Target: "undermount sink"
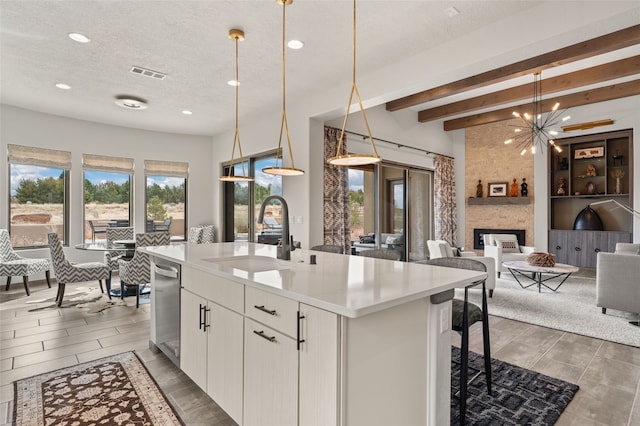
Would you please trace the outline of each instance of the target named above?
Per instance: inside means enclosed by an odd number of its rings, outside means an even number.
[[[269,271],[290,269],[289,267],[276,259],[265,256],[236,256],[238,257],[220,258],[207,258],[202,260],[219,265],[222,269],[229,270],[234,269],[244,271],[249,273],[253,273]]]

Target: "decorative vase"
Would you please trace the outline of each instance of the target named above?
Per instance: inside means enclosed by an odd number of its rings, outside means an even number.
[[[602,221],[598,214],[589,206],[586,206],[577,216],[574,222],[573,230],[593,230],[600,231],[604,230]]]
[[[621,179],[619,176],[617,179],[616,177],[615,190],[615,194],[622,194],[621,183]]]

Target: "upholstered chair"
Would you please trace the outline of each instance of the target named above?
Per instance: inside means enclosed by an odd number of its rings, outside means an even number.
[[[116,251],[106,251],[104,255],[104,262],[109,268],[109,276],[106,283],[107,294],[111,300],[111,284],[112,272],[115,270],[119,270],[118,260],[122,257],[127,255],[127,250],[118,250]],[[112,228],[107,228],[106,231],[107,244],[113,244],[114,241],[123,240],[134,240],[134,228],[130,227],[114,227]]]
[[[640,244],[617,243],[615,253],[599,252],[597,256],[596,277],[596,305],[602,309],[602,314],[606,313],[607,308],[634,313],[640,313],[640,253]]]
[[[343,247],[336,245],[328,245],[325,244],[321,245],[317,245],[310,248],[310,250],[317,251],[327,252],[340,254],[344,254],[344,250]]]
[[[196,244],[200,244],[202,237],[203,228],[199,227],[190,227],[188,232],[187,241],[189,243]]]
[[[5,229],[0,229],[0,276],[6,276],[7,278],[5,291],[8,291],[10,287],[12,276],[23,276],[23,284],[27,295],[30,295],[29,284],[29,276],[44,270],[47,283],[50,289],[50,275],[51,263],[49,259],[37,259],[25,258],[18,255],[13,249],[8,231]]]
[[[214,243],[216,235],[215,234],[215,225],[197,225],[199,226],[190,227],[187,240],[188,243],[203,244]]]
[[[491,257],[481,256],[477,256],[475,252],[465,251],[460,251],[450,246],[445,240],[428,240],[427,244],[429,252],[429,259],[446,258],[455,258],[460,257],[467,258],[471,258],[484,264],[487,270],[488,276],[484,285],[489,293],[489,297],[492,297],[496,286],[496,266],[495,259]]]
[[[476,322],[482,322],[483,330],[483,346],[485,366],[485,372],[488,394],[492,395],[492,382],[491,365],[490,342],[486,290],[483,280],[473,285],[482,285],[482,308],[468,301],[468,287],[464,287],[464,300],[452,299],[452,329],[461,335],[459,390],[460,388],[460,424],[465,424],[466,412],[467,387],[468,383],[476,378],[477,374],[468,382],[469,327]],[[451,257],[443,257],[417,262],[437,266],[486,272],[489,274],[484,263],[480,262],[475,258]]]
[[[141,287],[150,283],[151,279],[150,268],[150,257],[137,249],[141,247],[170,245],[170,234],[167,232],[153,232],[147,233],[136,234],[135,240],[136,242],[136,250],[132,260],[127,260],[121,259],[118,261],[119,265],[119,275],[121,283],[121,299],[127,294],[127,287],[136,287],[136,307],[139,307]]]
[[[495,269],[498,279],[503,269],[503,262],[512,261],[522,261],[526,260],[530,254],[536,251],[535,247],[525,246],[519,245],[516,234],[484,234],[483,238],[484,244],[484,256],[495,258]]]
[[[400,261],[402,257],[401,253],[397,250],[385,249],[372,249],[370,250],[365,250],[360,252],[358,256],[368,257],[372,257],[382,259],[393,260]]]
[[[99,262],[93,262],[73,264],[68,261],[64,253],[62,245],[56,233],[48,233],[48,239],[55,276],[58,282],[58,290],[56,300],[59,307],[61,306],[65,290],[65,285],[71,283],[98,280],[100,285],[100,289],[104,293],[102,284],[102,280],[106,280],[109,276],[109,269],[106,264]]]

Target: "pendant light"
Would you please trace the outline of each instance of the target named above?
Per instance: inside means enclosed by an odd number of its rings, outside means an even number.
[[[528,152],[535,155],[537,146],[542,153],[547,145],[553,148],[558,152],[562,151],[561,147],[555,144],[554,138],[559,132],[553,128],[561,122],[569,120],[571,116],[559,117],[567,111],[567,109],[559,110],[560,104],[556,102],[548,113],[543,116],[543,111],[547,109],[542,100],[542,80],[540,72],[534,73],[532,115],[529,115],[527,111],[521,115],[519,112],[513,111],[513,116],[522,120],[523,125],[515,126],[515,136],[503,142],[506,144],[516,143],[521,155],[525,155]]]
[[[240,139],[238,123],[238,99],[239,89],[238,52],[238,42],[244,40],[245,36],[244,31],[237,29],[231,29],[229,32],[229,38],[235,42],[235,131],[231,157],[228,174],[220,177],[220,181],[235,182],[249,182],[255,180],[246,174],[245,169],[245,162],[243,157]],[[240,163],[242,167],[242,175],[234,175],[234,158],[236,146],[238,147]]]
[[[262,171],[267,174],[282,176],[297,176],[305,174],[303,170],[295,168],[290,136],[289,131],[286,112],[286,55],[285,51],[286,47],[285,42],[285,14],[286,6],[292,3],[294,0],[276,0],[276,3],[281,4],[283,9],[282,32],[282,117],[277,149],[275,166],[263,168]],[[283,167],[282,162],[282,157],[281,144],[283,133],[283,128],[286,132],[289,154],[291,162],[291,167]],[[278,159],[280,159],[281,164],[278,167]]]
[[[356,0],[353,0],[353,62],[352,85],[346,109],[346,112],[335,156],[330,158],[328,162],[333,165],[340,166],[350,166],[372,164],[380,162],[381,158],[378,154],[375,145],[362,103],[356,83]],[[367,131],[373,153],[369,155],[365,154],[340,154],[341,150],[350,108],[354,92],[355,92],[360,109]]]

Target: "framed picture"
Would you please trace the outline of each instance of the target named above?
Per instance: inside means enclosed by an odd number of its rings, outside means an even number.
[[[506,182],[502,182],[498,183],[489,183],[488,186],[488,193],[489,197],[506,197],[507,195],[507,189],[508,183]]]
[[[602,157],[604,156],[604,147],[594,147],[592,148],[588,148],[576,150],[574,157],[576,159],[582,159]]]

